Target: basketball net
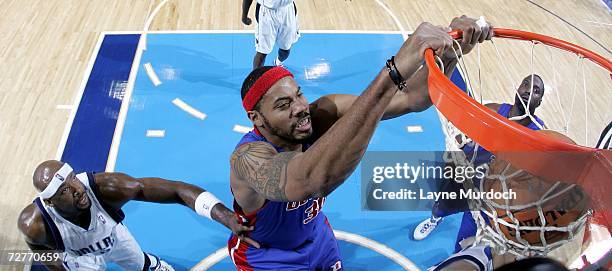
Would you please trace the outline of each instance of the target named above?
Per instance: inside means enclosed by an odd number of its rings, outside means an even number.
[[[452,84],[436,64],[441,63],[440,59],[435,59],[430,49],[426,54],[426,61],[430,71],[429,88],[432,101],[438,109],[445,137],[446,153],[444,159],[460,166],[477,166],[477,156],[481,146],[494,154],[494,158],[509,162],[495,171],[486,163],[487,173],[484,179],[464,182],[464,188],[476,191],[487,191],[487,182],[496,182],[500,192],[509,192],[509,181],[520,175],[549,180],[550,186],[537,195],[535,200],[518,204],[507,199],[503,202],[485,199],[468,200],[477,228],[474,245],[488,244],[499,255],[510,254],[518,258],[540,255],[556,258],[572,268],[584,267],[580,253],[595,247],[601,252],[585,256],[587,261],[593,263],[612,247],[612,239],[609,232],[610,225],[602,214],[607,214],[611,203],[604,191],[606,183],[612,179],[612,156],[610,151],[597,150],[584,146],[594,146],[600,132],[612,118],[611,112],[593,112],[592,107],[605,109],[612,98],[611,76],[612,66],[609,60],[583,48],[554,38],[527,32],[494,28],[494,39],[482,45],[477,44],[470,56],[463,58],[458,42],[455,53],[459,60],[458,66],[466,85],[465,94]],[[546,206],[565,197],[577,189],[583,189],[591,200],[591,208],[585,208],[571,221],[562,225],[548,225],[546,217]],[[513,104],[520,83],[526,75],[532,75],[528,101],[516,99],[524,114],[506,119],[483,107],[491,100]],[[528,109],[532,100],[534,84],[533,74],[538,74],[545,83],[545,94],[541,105],[535,112],[547,125],[542,125]],[[580,145],[569,144],[525,128],[514,121],[528,119],[541,130],[554,130],[571,138]],[[516,213],[531,211],[540,222],[527,225],[517,219]],[[524,233],[539,234],[537,242],[525,240]],[[594,213],[600,218],[597,224],[588,222]],[[475,150],[472,154],[460,151],[468,145]],[[559,240],[551,241],[545,236],[565,236]],[[485,63],[481,59],[497,59]],[[461,33],[454,32],[457,39]]]

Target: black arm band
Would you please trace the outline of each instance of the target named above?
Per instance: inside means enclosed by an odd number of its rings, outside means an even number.
[[[386,61],[386,67],[389,73],[389,75],[394,84],[398,87],[398,88],[401,92],[406,86],[406,81],[398,71],[394,61],[394,56],[391,57],[391,58]]]

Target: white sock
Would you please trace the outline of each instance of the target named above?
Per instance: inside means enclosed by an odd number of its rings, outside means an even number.
[[[157,259],[158,258],[153,255],[146,253],[147,257],[148,256],[151,263],[150,268],[156,268],[159,263]]]
[[[277,57],[274,62],[275,66],[282,66],[283,64],[284,63],[277,58],[279,57]]]

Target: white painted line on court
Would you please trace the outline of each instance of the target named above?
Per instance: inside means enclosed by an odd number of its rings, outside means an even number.
[[[146,137],[162,138],[165,137],[165,130],[147,130],[146,133]]]
[[[383,0],[375,0],[391,17],[395,23],[398,27],[404,40],[407,40],[408,38],[407,32],[406,31],[403,26],[399,20],[396,16],[386,4],[381,1]]]
[[[171,102],[175,105],[184,111],[197,118],[201,120],[204,120],[207,116],[206,114],[194,108],[178,98],[176,98]]]
[[[127,85],[118,116],[108,157],[105,172],[114,172],[115,167],[123,131],[128,112],[132,94],[133,92],[136,79],[138,73],[143,52],[142,48],[143,44],[141,35],[135,54],[128,79]]]
[[[607,0],[601,0],[600,2],[606,7],[608,11],[612,11],[611,7],[610,7],[606,1]]]
[[[101,47],[102,42],[105,36],[104,34],[100,34],[85,70],[80,86],[74,98],[73,103],[69,117],[64,129],[55,157],[56,160],[61,160],[62,155],[75,117],[76,113],[84,92],[87,83],[94,65],[96,58]]]
[[[28,261],[25,265],[24,263],[23,271],[31,271],[32,264],[31,261]]]
[[[383,244],[363,236],[339,230],[334,230],[333,232],[337,239],[361,246],[372,250],[386,257],[402,267],[404,270],[415,271],[421,270],[416,265],[403,255],[391,248]],[[202,260],[190,269],[192,271],[204,271],[209,269],[229,255],[226,247],[224,247],[219,249]]]
[[[251,131],[252,129],[252,127],[250,127],[239,125],[234,125],[233,129],[231,129],[235,132],[241,133],[245,134]]]
[[[167,2],[169,0],[163,0],[163,1],[159,3],[149,17],[148,17],[144,27],[143,32],[141,36],[141,40],[143,44],[142,49],[142,50],[146,51],[147,49],[147,33],[153,20],[161,9]]]
[[[162,83],[157,75],[154,70],[150,62],[148,62],[144,64],[143,65],[145,69],[146,73],[151,81],[155,87],[159,86]]]
[[[190,269],[190,271],[194,271],[207,270],[209,269],[222,260],[228,256],[228,251],[227,247],[224,247],[219,249],[215,252],[205,258],[196,265]]]
[[[422,126],[418,125],[414,125],[412,126],[406,126],[406,129],[408,133],[419,133],[423,132],[423,130]]]
[[[347,232],[338,230],[334,230],[334,234],[338,240],[341,240],[368,248],[388,258],[397,264],[401,266],[404,270],[415,271],[420,270],[416,265],[407,258],[398,252],[391,248],[374,240],[368,238],[363,236],[352,233]]]

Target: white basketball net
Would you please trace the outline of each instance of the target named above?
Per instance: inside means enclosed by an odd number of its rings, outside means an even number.
[[[545,83],[545,93],[542,105],[535,112],[545,121],[547,127],[543,127],[527,109],[533,94],[533,77],[531,83],[528,105],[518,98],[526,114],[509,119],[516,120],[528,118],[541,129],[551,129],[567,135],[581,145],[593,146],[599,132],[612,117],[610,110],[606,112],[598,112],[597,116],[589,116],[589,107],[596,102],[587,90],[587,86],[592,83],[591,76],[595,73],[601,74],[600,79],[590,86],[599,89],[597,98],[612,100],[609,74],[606,70],[580,56],[534,41],[523,41],[499,39],[481,45],[477,45],[467,60],[461,57],[457,67],[465,80],[468,95],[485,105],[487,99],[514,104],[514,95],[507,97],[508,93],[512,94],[517,93],[518,85],[524,77],[530,74],[539,74]],[[546,221],[544,205],[567,194],[576,185],[556,182],[536,200],[527,204],[513,205],[506,200],[504,204],[488,200],[470,200],[469,205],[473,216],[478,227],[475,244],[488,244],[498,254],[511,253],[518,258],[537,255],[548,255],[551,251],[577,239],[577,234],[584,226],[591,212],[586,210],[574,221],[566,225],[555,227],[541,223],[542,225],[521,225],[514,214],[526,210],[536,211],[541,222]],[[473,141],[446,119],[443,115],[439,113],[446,139],[446,151],[445,160],[463,166],[470,165],[474,167],[479,149],[478,143]],[[503,191],[508,192],[507,180],[519,174],[530,174],[522,170],[513,168],[508,164],[501,173],[494,174],[488,170],[485,179],[498,181]],[[518,71],[509,69],[517,65],[508,60],[508,54],[503,58],[500,50],[501,46],[504,50],[511,50],[510,56],[516,55],[521,56],[530,55],[528,63],[518,64],[519,68],[529,66],[528,70]],[[485,191],[485,181],[472,180],[464,182],[465,188],[477,191]],[[531,244],[523,238],[521,231],[539,232],[540,239],[537,245]],[[481,55],[486,54],[496,55],[500,65],[481,62]],[[551,232],[563,233],[568,237],[552,242],[544,237]],[[468,144],[474,147],[474,153],[467,155],[460,151]],[[514,239],[508,238],[500,228],[505,228],[514,235]],[[489,75],[505,75],[498,78],[483,77],[485,71],[490,71]],[[475,81],[470,79],[475,77],[469,70],[476,71]],[[498,214],[506,216],[506,220],[499,218]],[[513,61],[520,62],[517,57],[512,57]],[[454,54],[461,54],[461,47]],[[585,63],[591,64],[588,71]],[[592,129],[588,122],[595,123]],[[510,45],[500,45],[497,43],[509,43]],[[584,97],[584,101],[579,101],[580,96]],[[484,53],[486,46],[489,51]],[[587,73],[589,77],[588,83],[586,77]],[[582,91],[577,88],[582,85]],[[556,120],[549,122],[548,118]]]

